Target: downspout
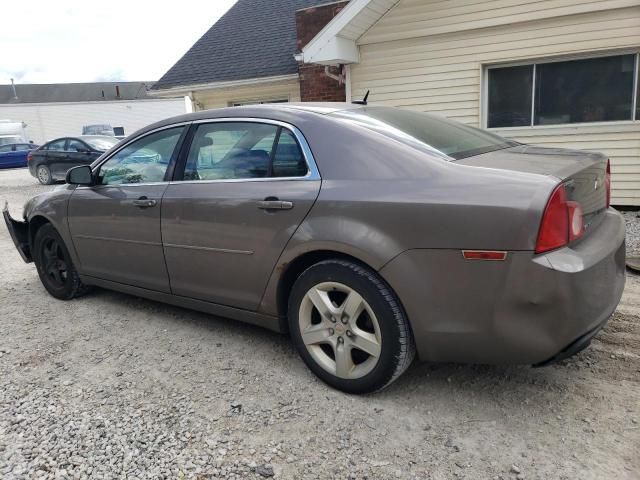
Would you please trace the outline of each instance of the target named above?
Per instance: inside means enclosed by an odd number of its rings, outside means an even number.
[[[11,84],[13,92],[14,98],[15,101],[19,100],[15,86],[14,80],[15,79],[11,78]]]
[[[326,65],[324,71],[325,76],[326,76],[337,81],[341,86],[344,82],[344,71],[345,65],[341,64],[338,67],[340,74],[337,75],[330,72],[330,66]]]
[[[351,103],[352,101],[352,96],[351,73],[351,66],[352,65],[349,64],[345,65],[345,98],[347,103]]]

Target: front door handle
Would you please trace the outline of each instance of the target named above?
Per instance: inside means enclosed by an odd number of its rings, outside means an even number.
[[[147,197],[142,197],[140,198],[132,201],[132,204],[140,208],[147,208],[156,206],[157,203],[156,200],[145,198]]]
[[[258,208],[265,210],[287,210],[292,209],[294,205],[293,202],[287,201],[283,201],[276,199],[268,199],[270,200],[265,200],[258,202]]]

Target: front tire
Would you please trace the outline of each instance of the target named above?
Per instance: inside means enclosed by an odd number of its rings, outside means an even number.
[[[295,346],[306,364],[318,377],[331,386],[348,393],[363,394],[378,391],[389,385],[409,367],[415,356],[415,345],[406,315],[391,289],[375,272],[356,263],[344,260],[332,259],[315,264],[302,273],[295,283],[290,296],[288,310],[289,327]]]
[[[45,224],[37,230],[34,240],[34,261],[41,281],[46,290],[54,297],[61,300],[70,300],[86,293],[88,289],[81,281],[62,238],[54,227],[50,224]]]
[[[36,177],[42,185],[49,185],[53,184],[53,178],[51,174],[50,169],[45,165],[39,165],[36,169]]]

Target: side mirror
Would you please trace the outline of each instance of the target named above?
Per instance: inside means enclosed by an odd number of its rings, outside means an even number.
[[[77,166],[72,168],[67,171],[65,180],[67,184],[78,185],[93,185],[93,177],[92,172],[90,166],[86,165],[81,166]]]

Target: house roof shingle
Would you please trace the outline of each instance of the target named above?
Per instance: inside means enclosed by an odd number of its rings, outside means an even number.
[[[182,86],[293,74],[297,73],[297,65],[293,56],[296,51],[296,10],[327,3],[327,0],[240,0],[211,27],[187,52],[151,89],[160,90]]]
[[[152,82],[94,82],[90,83],[40,84],[15,84],[16,98],[11,84],[0,85],[0,104],[43,103],[66,102],[79,102],[113,100],[131,100],[147,98],[153,98],[148,95],[147,91]],[[117,86],[120,94],[118,97],[116,87]]]

